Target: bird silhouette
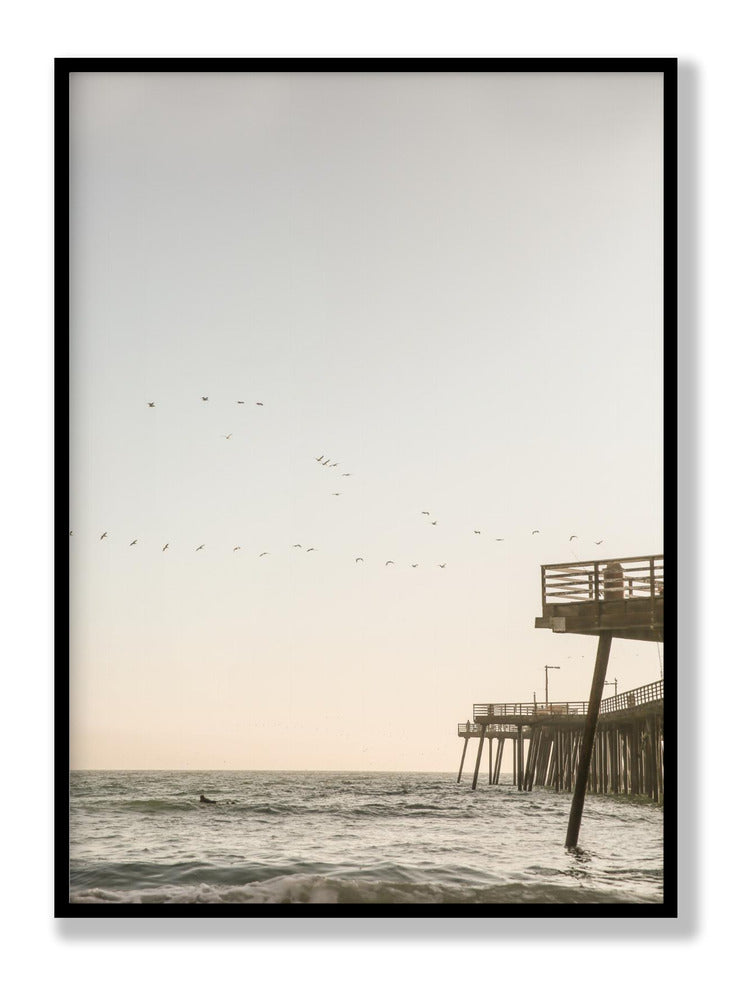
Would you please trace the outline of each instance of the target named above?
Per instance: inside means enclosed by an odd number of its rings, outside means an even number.
[[[430,512],[426,511],[422,511],[421,514],[427,515],[430,516]]]
[[[169,543],[166,543],[163,548],[162,551],[162,552],[166,551],[169,547]]]
[[[130,544],[129,542],[129,547],[134,545],[137,544],[138,539],[134,539]]]
[[[263,402],[256,402],[257,407],[258,406],[262,406],[264,405]]]
[[[335,463],[331,463],[330,468],[336,467],[340,464],[337,462],[333,462]]]
[[[195,551],[199,551],[205,547],[204,544],[201,544],[201,545],[197,547]]]
[[[326,459],[322,464],[323,466],[327,466],[329,464],[330,460],[331,459]]]
[[[222,436],[227,440],[230,440],[231,436],[232,438],[232,433],[231,433]]]
[[[338,492],[330,494],[333,496],[339,496],[342,494],[339,492]]]
[[[437,525],[438,522],[436,521],[430,521],[431,525]]]
[[[535,529],[530,533],[533,535],[540,533],[541,532],[537,529]]]
[[[267,552],[263,552],[259,554],[259,558],[262,558],[260,557],[270,554]]]
[[[364,561],[363,557],[356,557],[355,562],[355,563],[362,562]]]
[[[496,541],[500,542],[505,540],[504,537],[499,537],[495,539]]]
[[[208,401],[209,399],[209,397],[207,396],[202,396],[201,399],[203,401]]]
[[[69,533],[70,538],[73,534],[73,530],[70,530]]]
[[[101,536],[100,535],[100,540],[102,540],[107,537],[107,531],[103,532]]]
[[[417,568],[418,566],[418,564],[411,564],[411,568]]]
[[[324,455],[320,455],[322,456],[316,458],[315,460],[318,462],[320,462],[324,459]]]
[[[309,547],[311,548],[306,549],[306,552],[311,552],[317,550],[313,547]]]
[[[480,530],[474,529],[474,533],[479,535],[481,532]]]
[[[578,538],[579,537],[573,534],[574,535],[569,536],[569,541],[573,540]]]
[[[390,560],[388,560],[387,562],[386,560],[385,566],[392,565],[394,565],[394,561]]]
[[[442,563],[444,564],[438,564],[439,568],[444,568],[446,567],[446,563]]]
[[[148,402],[148,406],[151,408],[154,408],[155,406],[155,402]]]
[[[233,552],[239,551],[241,547],[240,546],[236,546],[233,548]]]
[[[602,539],[600,540],[595,542],[596,545],[599,545],[603,543],[604,539]]]
[[[238,405],[242,405],[246,402],[242,400],[238,400],[236,401]]]
[[[302,548],[301,544],[299,543],[297,543],[292,546],[293,547],[298,548]]]
[[[349,473],[342,473],[344,474],[340,474],[344,477],[349,477],[353,474]]]

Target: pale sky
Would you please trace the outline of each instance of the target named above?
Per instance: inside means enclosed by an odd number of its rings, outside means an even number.
[[[73,767],[455,770],[462,747],[455,730],[477,701],[542,699],[545,663],[562,666],[549,676],[552,700],[588,697],[596,640],[533,629],[540,607],[541,563],[662,553],[662,80],[659,74],[74,74],[71,91],[71,762]],[[657,645],[614,640],[608,674],[622,691],[659,678]]]

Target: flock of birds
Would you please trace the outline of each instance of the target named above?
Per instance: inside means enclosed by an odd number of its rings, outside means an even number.
[[[319,465],[328,469],[337,469],[341,464],[324,454],[313,457]],[[428,510],[423,510],[419,514],[426,518],[429,526],[436,527],[439,522]],[[317,551],[315,546],[303,547],[302,543],[294,543],[292,549],[302,549],[306,554]],[[195,553],[206,549],[206,543],[201,543],[194,548]],[[109,533],[106,529],[99,537],[99,541],[103,541],[109,537]],[[138,545],[140,539],[134,538],[128,544],[128,548]],[[170,542],[166,542],[161,549],[162,554],[170,550]],[[258,558],[268,557],[272,554],[268,551],[258,552]],[[364,563],[364,556],[356,556],[354,560],[355,564]],[[385,567],[397,565],[394,560],[389,559],[384,562]],[[345,478],[353,476],[352,472],[339,472],[339,476]],[[500,543],[505,541],[505,536],[495,536],[494,541]],[[209,403],[209,396],[202,395],[199,399],[204,403]],[[241,551],[241,545],[235,545],[232,549],[233,554]],[[482,536],[482,529],[474,528],[473,535]],[[156,408],[156,401],[147,401],[148,408]],[[579,535],[573,534],[569,536],[569,542],[579,539]],[[434,564],[441,569],[446,569],[447,562]],[[227,440],[232,439],[233,433],[220,435]],[[236,405],[246,405],[246,401],[240,399],[235,401]],[[541,533],[539,529],[533,529],[530,534],[534,536]],[[414,569],[419,567],[421,563],[410,563],[409,566]],[[603,543],[605,539],[600,539],[594,542],[597,547]],[[262,401],[256,401],[255,405],[260,407],[264,405]],[[339,491],[330,494],[337,497],[343,494]],[[74,535],[74,531],[70,529],[69,534],[70,538]]]

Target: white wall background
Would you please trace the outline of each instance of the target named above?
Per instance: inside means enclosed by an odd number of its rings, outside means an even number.
[[[528,982],[544,980],[552,999],[593,987],[604,1000],[634,988],[640,993],[692,993],[730,973],[734,920],[733,834],[719,760],[728,747],[729,724],[712,733],[709,706],[723,703],[732,694],[728,568],[732,562],[735,345],[733,295],[736,177],[734,31],[729,4],[708,0],[700,5],[626,0],[610,5],[580,2],[476,3],[272,3],[268,8],[246,2],[108,4],[66,2],[17,5],[4,17],[3,44],[2,272],[6,280],[4,328],[3,444],[10,464],[3,494],[6,560],[2,581],[5,616],[5,724],[2,731],[6,794],[13,799],[4,821],[6,979],[20,996],[183,996],[268,989],[271,996],[372,996],[380,989],[446,997],[453,989],[510,991],[529,996]],[[52,60],[55,56],[208,55],[333,55],[678,56],[682,63],[682,323],[680,515],[682,715],[695,706],[699,742],[682,722],[681,771],[682,918],[677,922],[437,920],[233,922],[187,921],[55,921],[51,920],[52,584],[51,432],[52,428]],[[702,581],[696,608],[688,605],[694,573]]]

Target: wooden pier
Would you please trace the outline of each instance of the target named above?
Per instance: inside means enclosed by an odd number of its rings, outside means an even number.
[[[517,781],[517,764],[519,757],[517,750],[517,740],[531,739],[531,731],[529,726],[519,727],[515,725],[484,725],[469,722],[458,724],[458,736],[464,738],[464,744],[458,776],[457,783],[461,781],[465,757],[469,739],[476,738],[480,740],[472,784],[472,789],[476,788],[484,741],[486,737],[489,742],[489,784],[499,784],[500,771],[505,743],[508,739],[512,741],[516,749],[514,756],[514,780]],[[498,741],[494,765],[492,759],[494,738]]]
[[[565,846],[576,847],[586,791],[644,795],[663,803],[663,680],[602,700],[612,639],[663,642],[664,625],[663,606],[664,576],[663,555],[656,555],[545,565],[541,567],[542,615],[535,619],[535,627],[551,629],[554,633],[589,635],[598,638],[590,695],[587,702],[489,703],[474,706],[472,732],[461,729],[472,724],[459,724],[458,735],[466,737],[458,779],[460,781],[469,738],[480,739],[472,787],[476,787],[485,737],[490,741],[490,784],[499,768],[492,765],[492,739],[498,738],[498,756],[501,761],[504,738],[514,738],[515,783],[521,791],[543,786],[574,792]],[[500,727],[505,727],[507,737],[501,737]]]
[[[571,793],[581,758],[582,741],[588,710],[588,702],[553,702],[552,703],[491,703],[475,704],[473,710],[474,722],[458,724],[458,736],[465,739],[458,781],[461,777],[468,739],[489,740],[490,762],[490,784],[498,784],[504,741],[509,738],[515,742],[513,781],[523,792],[542,787]],[[607,699],[601,702],[588,774],[587,791],[596,794],[642,795],[663,803],[663,679]],[[481,754],[478,755],[472,785],[476,788]],[[497,758],[492,766],[492,742],[498,739]],[[518,765],[522,748],[522,769]],[[517,744],[522,732],[522,747]]]

